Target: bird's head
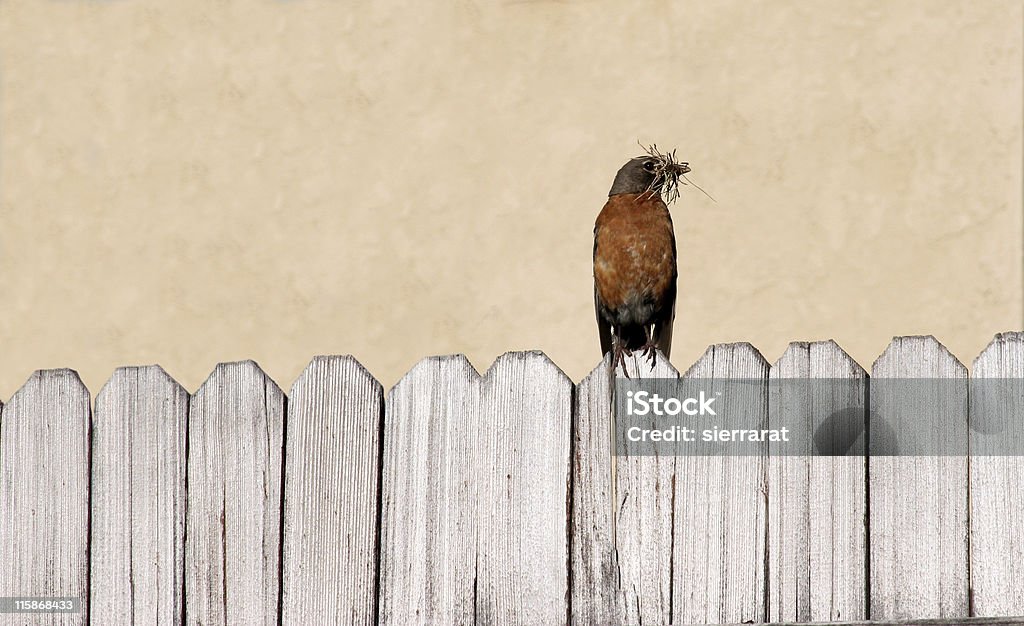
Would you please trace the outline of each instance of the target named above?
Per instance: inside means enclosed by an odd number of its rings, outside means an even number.
[[[608,196],[623,194],[662,194],[667,202],[671,202],[678,197],[678,187],[681,177],[690,171],[689,163],[676,161],[674,151],[667,153],[660,153],[654,144],[646,148],[647,154],[632,158],[621,167],[617,173]]]

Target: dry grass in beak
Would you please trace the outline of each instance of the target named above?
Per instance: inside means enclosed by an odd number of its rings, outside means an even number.
[[[714,202],[714,198],[684,175],[692,170],[687,162],[676,161],[674,148],[671,152],[662,153],[654,143],[646,147],[640,144],[648,156],[655,161],[655,178],[647,192],[653,192],[659,187],[666,204],[672,204],[679,196],[679,185],[691,184]]]

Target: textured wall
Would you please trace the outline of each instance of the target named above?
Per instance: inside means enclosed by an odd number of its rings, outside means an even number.
[[[717,204],[690,188],[673,208],[680,251],[680,295],[673,362],[685,368],[712,342],[749,339],[774,361],[789,340],[834,337],[867,367],[893,334],[934,333],[965,361],[974,357],[995,332],[1022,327],[1022,5],[1021,0],[976,2],[670,2],[660,1],[358,2],[182,0],[174,3],[118,2],[3,2],[0,18],[0,397],[7,398],[36,367],[74,366],[94,392],[118,364],[157,362],[194,390],[218,360],[255,358],[286,388],[316,353],[352,353],[388,386],[425,354],[465,352],[480,369],[505,350],[542,348],[576,380],[600,359],[592,306],[592,225],[617,168],[644,141],[678,149]]]

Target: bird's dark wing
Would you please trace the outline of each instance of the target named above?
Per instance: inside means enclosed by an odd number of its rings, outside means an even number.
[[[613,348],[612,335],[612,329],[610,323],[605,320],[601,314],[601,302],[595,284],[595,309],[601,345],[602,356],[610,352]]]
[[[666,359],[669,359],[672,342],[674,317],[675,317],[675,304],[673,295],[673,301],[671,306],[666,308],[665,313],[659,318],[654,320],[654,325],[653,334],[657,341],[657,347],[664,355]]]
[[[602,357],[607,354],[613,349],[612,330],[610,323],[602,317],[602,303],[598,293],[596,278],[594,291],[595,309],[601,346]],[[597,247],[598,242],[597,235],[599,226],[595,223],[594,234],[593,256],[596,261]]]
[[[672,341],[677,292],[677,250],[671,216],[666,212],[670,232],[672,232],[671,241],[671,252],[673,263],[673,278],[669,292],[666,296],[666,302],[670,303],[670,306],[664,307],[662,312],[654,321],[653,335],[656,339],[658,348],[664,355],[669,360]]]

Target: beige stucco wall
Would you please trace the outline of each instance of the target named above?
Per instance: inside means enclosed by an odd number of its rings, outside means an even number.
[[[294,2],[181,0],[172,2],[2,2],[0,16],[0,397],[7,399],[35,368],[73,366],[95,392],[117,365],[158,362],[192,390],[218,361],[254,358],[286,388],[315,353],[353,353],[388,386],[425,354],[465,352],[481,370],[503,351],[540,348],[577,380],[600,360],[592,306],[591,229],[615,171],[641,141],[677,148],[717,204],[689,188],[673,209],[680,251],[680,293],[673,362],[684,369],[711,343],[748,339],[773,361],[791,340],[834,337],[867,367],[894,334],[933,333],[968,362],[995,332],[1022,326],[1022,3],[1018,0],[974,2],[719,1]]]

